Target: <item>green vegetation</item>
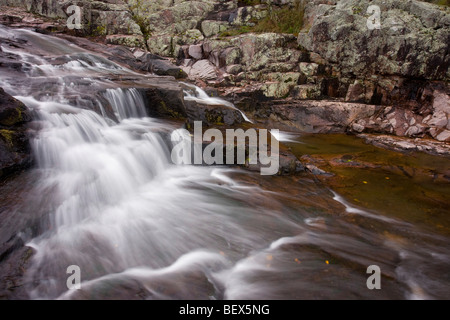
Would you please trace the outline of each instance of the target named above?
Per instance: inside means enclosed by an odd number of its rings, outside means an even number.
[[[255,26],[240,26],[223,32],[219,34],[219,37],[224,37],[237,36],[243,34],[252,32],[257,33],[275,32],[276,33],[286,33],[296,35],[301,31],[304,25],[304,21],[305,1],[299,0],[295,2],[294,7],[286,6],[280,9],[271,4],[269,4],[269,13],[267,17],[257,21],[252,21]],[[239,6],[249,6],[266,3],[271,3],[270,1],[260,0],[242,0],[237,2]],[[423,0],[423,1],[443,6],[450,6],[450,0]],[[354,14],[359,14],[363,11],[361,7],[356,6],[352,8]]]
[[[445,6],[450,6],[450,0],[425,0],[425,2],[430,2],[438,5]]]
[[[253,27],[247,26],[241,26],[237,28],[236,28],[221,32],[219,35],[219,37],[225,37],[236,36],[247,33],[254,32]]]
[[[94,36],[103,36],[107,34],[107,31],[106,26],[100,25],[98,26],[94,29],[92,33],[93,33]]]
[[[238,6],[249,6],[258,5],[266,1],[256,0],[239,0],[238,2]]]
[[[269,7],[269,14],[263,19],[258,21],[254,21],[255,26],[240,26],[240,27],[222,32],[219,36],[223,37],[234,36],[250,32],[261,33],[271,32],[293,34],[297,36],[303,26],[304,20],[303,22],[305,8],[304,1],[298,0],[293,7],[287,6],[280,9],[275,9],[271,4]]]
[[[13,138],[14,136],[14,132],[9,130],[0,130],[0,137],[2,137],[9,146],[12,147],[14,146]]]
[[[352,8],[353,14],[362,14],[360,13],[364,10],[359,6],[353,6]]]
[[[298,35],[303,26],[303,22],[305,7],[303,1],[296,1],[294,7],[286,7],[281,9],[275,10],[270,9],[267,17],[259,21],[254,28],[254,32],[268,32],[287,33],[291,34]]]

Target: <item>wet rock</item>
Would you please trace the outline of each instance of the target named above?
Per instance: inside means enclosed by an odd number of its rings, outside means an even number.
[[[242,66],[238,64],[234,64],[226,67],[226,72],[230,74],[236,75],[242,72]]]
[[[169,56],[180,59],[180,50],[182,50],[186,53],[183,58],[190,58],[188,53],[190,45],[202,45],[202,41],[204,40],[204,37],[200,30],[196,29],[192,29],[180,34],[174,35],[170,44],[172,52]],[[153,51],[153,48],[150,50]]]
[[[0,0],[0,23],[4,25],[16,28],[33,28],[42,32],[63,32],[66,28],[65,21],[57,20],[27,12],[25,8],[9,6],[7,7],[1,5],[7,0]],[[8,3],[14,4],[13,0]]]
[[[151,53],[162,56],[166,57],[170,57],[174,55],[173,44],[173,36],[169,34],[159,34],[161,35],[157,35],[150,37],[147,41],[147,47],[150,48]]]
[[[369,82],[365,82],[360,80],[356,80],[354,83],[349,86],[346,97],[345,96],[345,101],[352,102],[357,102],[361,103],[370,102],[373,96],[374,92],[374,84]]]
[[[0,177],[10,174],[18,170],[28,167],[32,161],[26,125],[31,120],[31,116],[26,106],[6,93],[1,87],[0,89]]]
[[[308,164],[305,166],[307,170],[308,171],[315,175],[324,175],[328,176],[331,175],[331,174],[319,168],[314,165],[310,164]]]
[[[141,89],[145,91],[147,112],[151,116],[157,117],[180,118],[185,118],[187,115],[184,99],[184,93],[182,88],[175,83],[168,82],[164,86],[157,85],[147,86]]]
[[[164,33],[174,35],[181,34],[189,30],[194,29],[206,18],[209,13],[213,11],[214,7],[213,1],[209,2],[199,1],[194,1],[156,2],[152,0],[145,0],[141,1],[131,0],[129,3],[132,10],[136,16],[143,21],[144,24],[148,26],[154,36]]]
[[[363,134],[359,134],[358,137],[363,138],[366,142],[382,148],[384,148],[400,152],[411,151],[419,151],[434,155],[446,156],[450,156],[450,146],[448,143],[444,143],[434,140],[417,138],[413,139],[409,138],[384,135]]]
[[[315,63],[311,63],[301,62],[299,66],[300,70],[304,75],[309,76],[313,76],[317,75],[319,67],[319,65]]]
[[[188,117],[191,122],[197,121],[201,121],[207,125],[227,125],[229,126],[242,123],[244,122],[242,115],[239,111],[230,107],[223,105],[216,105],[208,104],[197,101],[190,100],[185,101],[186,111]]]
[[[142,63],[142,64],[139,68],[146,71],[153,73],[157,75],[164,76],[164,75],[171,76],[177,79],[187,78],[187,74],[180,67],[175,65],[169,61],[161,57],[152,54],[148,54],[139,59]]]
[[[200,60],[196,62],[191,66],[183,67],[181,67],[186,74],[188,75],[189,79],[196,80],[196,79],[209,80],[216,79],[218,74],[216,69],[214,65],[209,61],[205,59],[204,60]]]
[[[269,107],[263,108],[257,111],[256,115],[263,115],[261,110],[265,109],[264,117],[268,117],[267,124],[281,126],[287,130],[314,133],[334,133],[345,132],[350,125],[357,120],[372,116],[379,110],[378,106],[372,105],[349,103],[334,101],[277,101]]]

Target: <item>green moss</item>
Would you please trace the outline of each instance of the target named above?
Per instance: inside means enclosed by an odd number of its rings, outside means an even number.
[[[207,111],[205,114],[206,119],[210,124],[223,125],[224,123],[223,115],[221,114],[216,114],[215,112],[211,112]]]
[[[10,147],[13,147],[14,145],[13,138],[14,140],[14,131],[8,130],[0,130],[0,135]]]
[[[238,6],[251,6],[258,5],[267,1],[255,0],[239,0],[238,2]]]
[[[23,119],[22,112],[21,108],[15,108],[15,111],[17,112],[11,113],[11,115],[9,117],[1,119],[0,122],[3,125],[8,126],[12,126],[18,123],[23,122]]]
[[[96,36],[102,36],[107,34],[107,31],[105,26],[99,25],[101,26],[97,26],[93,31],[93,35]]]
[[[178,118],[183,118],[183,116],[179,113],[168,107],[164,101],[161,101],[159,104],[159,110],[161,114],[165,114],[171,116],[169,117]]]
[[[219,34],[219,37],[231,37],[236,36],[247,33],[253,32],[253,28],[248,26],[240,26],[240,27],[224,31]]]

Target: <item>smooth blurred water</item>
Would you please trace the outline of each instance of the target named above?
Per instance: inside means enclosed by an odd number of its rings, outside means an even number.
[[[105,79],[112,75],[137,75],[133,72],[62,40],[24,30],[7,30],[0,26],[0,36],[29,40],[29,51],[1,44],[2,50],[16,56],[27,67],[23,74],[23,85],[15,77],[1,76],[0,85],[27,105],[33,112],[38,130],[32,144],[37,163],[38,181],[34,182],[29,198],[16,210],[24,215],[33,210],[47,212],[50,220],[48,226],[26,244],[36,250],[26,275],[27,290],[31,299],[99,299],[114,298],[179,299],[308,299],[449,298],[449,238],[427,233],[404,221],[352,206],[341,197],[307,176],[287,177],[262,177],[255,173],[222,167],[176,166],[171,163],[169,133],[178,128],[176,124],[148,117],[140,90],[116,87]],[[70,264],[80,266],[82,273],[82,290],[71,291],[66,287],[67,268]],[[382,269],[382,291],[368,290],[366,268],[374,263]],[[79,84],[93,86],[100,81],[110,84],[94,101],[86,102]],[[187,99],[212,100],[197,89],[197,95],[186,94]],[[108,116],[106,105],[111,106],[114,116]],[[33,195],[40,194],[39,203]]]

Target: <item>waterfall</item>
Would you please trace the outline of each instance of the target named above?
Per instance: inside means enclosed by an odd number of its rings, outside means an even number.
[[[310,177],[301,175],[292,177],[262,177],[252,171],[210,166],[174,165],[171,160],[171,134],[181,127],[180,123],[150,118],[146,112],[144,95],[140,89],[148,77],[133,72],[64,40],[26,30],[11,30],[0,26],[0,39],[10,39],[1,44],[0,56],[22,64],[22,68],[8,68],[1,64],[0,85],[10,94],[22,101],[32,112],[34,120],[29,129],[34,133],[31,142],[36,162],[35,167],[18,178],[27,180],[17,198],[18,207],[1,208],[0,232],[11,227],[14,242],[7,242],[0,263],[1,271],[26,268],[24,276],[8,273],[2,281],[19,284],[32,299],[136,299],[228,299],[357,298],[372,299],[374,292],[366,288],[366,267],[371,264],[380,264],[383,274],[383,288],[375,298],[430,297],[447,297],[449,281],[444,278],[449,264],[448,237],[426,233],[398,219],[381,219],[378,213],[354,206]],[[200,88],[186,84],[185,98],[236,109],[234,105],[222,99],[210,97]],[[81,290],[70,290],[67,283],[73,265],[81,269]],[[298,141],[298,136],[283,132],[278,138],[283,141]],[[191,139],[188,131],[179,131],[179,139]],[[32,250],[15,249],[22,242]],[[20,41],[15,46],[6,43]]]
[[[138,90],[134,88],[126,89],[119,88],[117,89],[107,89],[105,94],[105,98],[109,101],[114,111],[117,118],[121,120],[128,118],[139,118],[147,116],[147,113],[145,109],[145,102],[143,97]]]
[[[119,123],[112,124],[93,111],[80,109],[55,101],[39,101],[32,97],[17,97],[35,110],[43,127],[33,144],[39,168],[45,173],[38,187],[44,195],[49,188],[53,189],[48,205],[54,212],[50,230],[27,244],[36,250],[33,266],[29,272],[30,279],[40,279],[39,285],[33,288],[30,293],[33,298],[53,298],[66,291],[64,278],[67,265],[78,265],[83,271],[86,281],[143,266],[151,269],[168,267],[181,256],[219,241],[224,251],[228,242],[248,246],[255,241],[252,234],[247,235],[227,216],[233,207],[215,199],[221,187],[213,182],[219,174],[217,169],[174,165],[170,163],[169,150],[162,131],[168,127],[155,119],[133,117],[145,116],[143,98],[138,90],[124,89],[111,89],[104,95],[119,116]],[[192,185],[208,190],[207,195],[185,187]],[[217,254],[212,262],[222,261],[223,257]],[[186,241],[186,230],[190,230],[190,240]],[[183,272],[192,267],[182,267]],[[214,233],[207,232],[214,227]]]

